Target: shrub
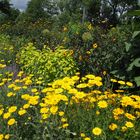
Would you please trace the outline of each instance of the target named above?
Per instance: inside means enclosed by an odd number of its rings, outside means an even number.
[[[53,79],[61,78],[65,76],[69,76],[74,74],[76,71],[77,70],[76,65],[72,57],[72,53],[74,52],[64,49],[63,47],[59,47],[54,50],[52,50],[49,48],[43,49],[42,51],[35,48],[32,43],[30,43],[25,47],[23,47],[17,56],[18,60],[18,62],[21,66],[22,69],[26,72],[32,74],[37,78],[38,77],[42,77],[45,81],[49,82],[55,80]]]
[[[73,50],[74,50],[74,57],[76,61],[81,73],[85,74],[90,72],[91,73],[95,73],[99,75],[103,75],[103,71],[107,71],[109,73],[114,70],[119,67],[121,62],[120,61],[123,56],[125,53],[125,42],[130,39],[131,33],[128,28],[127,29],[123,27],[118,27],[107,30],[102,29],[97,26],[94,27],[94,26],[89,23],[80,24],[76,24],[72,23],[74,24],[70,24],[65,28],[64,35],[64,40],[63,42],[64,46]]]
[[[13,63],[15,59],[15,49],[10,40],[10,37],[6,35],[0,34],[0,60],[2,60],[7,64]]]

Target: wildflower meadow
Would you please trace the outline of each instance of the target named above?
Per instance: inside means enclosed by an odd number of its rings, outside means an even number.
[[[138,1],[116,1],[112,0],[108,1],[96,0],[61,0],[57,1],[45,0],[29,0],[26,6],[26,9],[20,10],[10,4],[8,0],[0,0],[0,140],[140,140],[140,51],[139,47],[140,39],[139,21],[140,13],[140,6]]]

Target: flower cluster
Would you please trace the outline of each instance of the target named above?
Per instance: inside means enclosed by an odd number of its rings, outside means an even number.
[[[56,80],[51,83],[47,83],[43,86],[37,82],[42,79],[40,78],[36,82],[32,80],[34,75],[25,76],[25,72],[21,71],[17,74],[16,79],[12,72],[4,72],[6,65],[0,64],[1,71],[0,88],[0,110],[1,136],[0,134],[1,139],[18,138],[23,137],[23,136],[29,139],[33,139],[33,137],[38,137],[40,138],[49,136],[55,139],[55,136],[60,137],[60,139],[67,138],[75,138],[87,140],[98,139],[102,139],[106,138],[110,140],[120,136],[126,139],[127,135],[133,139],[136,139],[140,136],[139,131],[140,108],[140,96],[136,95],[128,95],[123,92],[119,93],[114,93],[110,90],[104,91],[102,79],[100,76],[96,76],[91,74],[86,75],[81,78],[78,73],[74,76]],[[132,86],[132,84],[127,84],[127,86]],[[122,135],[125,131],[126,135]],[[28,135],[34,133],[34,135]]]

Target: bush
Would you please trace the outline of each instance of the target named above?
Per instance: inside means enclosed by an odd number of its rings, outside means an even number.
[[[86,23],[82,24],[81,23],[77,24],[69,24],[68,27],[65,27],[64,36],[64,43],[63,41],[64,46],[73,50],[74,50],[74,57],[76,61],[81,73],[86,74],[90,72],[91,73],[95,73],[99,75],[103,75],[103,71],[107,71],[109,73],[119,67],[121,63],[121,59],[125,53],[125,42],[130,39],[131,34],[130,30],[123,27],[119,28],[121,27],[111,28],[110,30],[106,30],[102,29],[97,26],[93,27],[90,23]]]
[[[19,52],[17,56],[18,62],[21,66],[22,69],[26,72],[34,75],[36,77],[34,78],[42,77],[45,81],[49,82],[54,80],[55,79],[61,78],[65,76],[69,76],[74,74],[76,71],[77,70],[76,65],[72,57],[72,53],[74,52],[64,49],[63,47],[59,47],[54,50],[51,50],[51,49],[46,46],[43,46],[48,48],[42,50],[42,51],[35,48],[32,43],[29,43],[28,46],[22,48],[20,52]]]
[[[10,37],[6,35],[0,34],[0,60],[3,60],[6,64],[10,64],[14,62],[15,58],[15,49],[10,40]]]

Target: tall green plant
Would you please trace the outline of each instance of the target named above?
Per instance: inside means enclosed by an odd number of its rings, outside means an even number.
[[[61,47],[56,48],[54,51],[48,48],[41,50],[43,51],[38,50],[34,47],[32,43],[29,43],[28,46],[22,48],[20,52],[19,52],[17,56],[18,62],[26,73],[33,74],[35,78],[42,77],[46,82],[50,82],[56,79],[61,78],[65,76],[73,75],[76,71],[77,70],[76,65],[71,55],[72,55],[72,52]],[[45,45],[44,47],[46,47]]]

